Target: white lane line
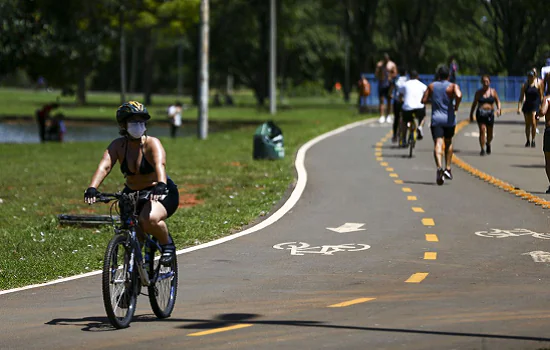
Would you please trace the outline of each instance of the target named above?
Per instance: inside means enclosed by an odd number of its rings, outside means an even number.
[[[352,123],[341,127],[321,135],[307,142],[298,150],[295,162],[295,166],[298,176],[295,188],[286,202],[274,213],[263,221],[256,225],[238,233],[209,242],[176,251],[177,255],[183,254],[210,247],[224,243],[260,230],[276,222],[290,210],[299,200],[305,188],[307,181],[307,172],[305,168],[305,154],[311,147],[323,140],[357,127],[372,123],[376,120],[372,118],[365,120]],[[0,291],[0,295],[56,284],[96,275],[101,274],[102,270],[98,270],[87,273],[38,284]]]

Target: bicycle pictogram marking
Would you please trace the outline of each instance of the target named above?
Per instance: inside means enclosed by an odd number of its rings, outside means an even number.
[[[541,233],[535,232],[531,230],[519,228],[509,229],[510,230],[503,229],[491,228],[490,231],[481,231],[475,232],[475,234],[482,237],[493,238],[503,238],[524,236],[529,235],[535,238],[544,239],[550,239],[550,233]]]
[[[337,252],[352,252],[366,250],[370,248],[370,245],[364,244],[347,243],[345,244],[333,245],[311,246],[307,243],[303,242],[283,242],[285,243],[280,243],[273,246],[274,249],[286,250],[290,250],[291,254],[292,255],[319,254],[326,255],[332,255]]]

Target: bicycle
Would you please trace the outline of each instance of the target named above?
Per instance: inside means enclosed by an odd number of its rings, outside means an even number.
[[[138,296],[141,292],[142,286],[146,286],[151,307],[155,315],[160,319],[169,318],[174,308],[177,294],[178,274],[177,260],[175,256],[170,266],[162,266],[159,261],[162,250],[156,238],[137,230],[138,224],[139,204],[149,199],[150,191],[138,191],[130,194],[118,192],[114,193],[101,193],[97,195],[98,202],[107,203],[114,201],[110,208],[110,215],[115,236],[109,242],[104,257],[102,277],[102,291],[105,310],[111,324],[118,329],[129,327],[135,312]],[[112,210],[118,202],[120,210],[120,225],[116,226],[116,220],[113,214],[118,209]]]
[[[413,150],[414,150],[417,138],[417,131],[416,122],[414,118],[413,119],[410,123],[410,126],[408,127],[409,135],[408,141],[409,151],[409,158],[413,158]]]

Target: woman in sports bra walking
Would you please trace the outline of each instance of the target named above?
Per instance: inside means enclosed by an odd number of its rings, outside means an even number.
[[[530,70],[527,74],[529,80],[522,86],[518,103],[518,108],[517,113],[520,114],[520,107],[523,102],[522,113],[523,111],[525,122],[525,130],[526,140],[525,147],[535,147],[535,139],[537,124],[536,115],[539,110],[543,95],[543,86],[539,82],[534,71]]]
[[[157,238],[163,249],[163,253],[160,260],[161,264],[168,265],[172,262],[176,249],[167,227],[165,220],[175,212],[179,204],[179,194],[176,184],[167,176],[165,168],[166,153],[159,139],[145,135],[146,123],[150,118],[148,111],[140,102],[130,101],[121,105],[116,112],[116,119],[120,128],[119,133],[124,136],[113,140],[105,152],[93,176],[88,188],[85,192],[84,199],[86,203],[91,204],[95,202],[98,193],[97,189],[110,172],[117,161],[120,163],[120,169],[126,179],[124,193],[129,193],[146,190],[151,191],[150,201],[144,204],[140,212],[139,224],[142,229]]]
[[[470,115],[470,121],[474,121],[474,111],[476,111],[476,118],[479,129],[479,141],[481,149],[480,155],[491,154],[491,142],[493,139],[493,128],[495,116],[500,116],[501,112],[501,104],[496,90],[490,87],[490,79],[489,75],[482,75],[481,82],[483,87],[476,92],[471,108]],[[496,103],[496,112],[494,106]]]

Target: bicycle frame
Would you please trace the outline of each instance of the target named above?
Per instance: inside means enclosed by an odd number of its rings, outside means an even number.
[[[126,237],[132,250],[130,253],[129,270],[130,274],[134,272],[134,267],[136,267],[142,286],[148,286],[155,283],[159,280],[159,270],[160,266],[157,267],[152,279],[150,279],[148,270],[149,264],[149,256],[148,252],[152,246],[161,251],[160,245],[152,239],[149,234],[143,232],[142,237],[145,240],[144,245],[146,254],[142,254],[142,246],[138,237],[137,229],[139,226],[138,211],[138,204],[140,199],[146,199],[149,193],[140,198],[140,191],[128,194],[119,192],[115,193],[102,193],[98,201],[107,203],[114,199],[115,201],[110,208],[110,215],[112,220],[112,224],[115,234],[120,234]],[[120,202],[121,210],[120,216],[121,222],[121,226],[116,226],[113,213],[113,207]],[[168,275],[161,278],[162,279],[172,277]]]

